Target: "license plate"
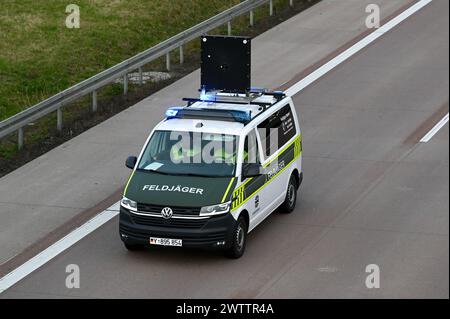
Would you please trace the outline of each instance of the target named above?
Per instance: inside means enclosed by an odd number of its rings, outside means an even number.
[[[163,238],[151,237],[149,242],[150,242],[151,245],[155,245],[168,246],[182,247],[182,241],[181,239],[177,239]]]

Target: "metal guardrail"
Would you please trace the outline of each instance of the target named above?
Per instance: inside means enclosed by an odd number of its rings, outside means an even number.
[[[123,76],[124,94],[128,93],[128,74],[132,71],[138,70],[140,77],[140,83],[142,83],[142,66],[152,61],[165,55],[166,57],[166,67],[170,72],[170,52],[176,49],[180,49],[180,63],[184,63],[183,45],[220,26],[226,24],[228,25],[228,34],[231,35],[231,22],[233,18],[249,13],[250,23],[252,27],[254,23],[254,16],[253,11],[257,8],[269,2],[269,15],[273,16],[273,0],[246,0],[237,5],[174,36],[112,67],[89,78],[5,120],[0,122],[0,139],[14,132],[18,131],[18,149],[22,148],[24,141],[24,127],[30,123],[52,112],[57,112],[57,129],[62,130],[62,107],[79,98],[92,93],[92,110],[96,112],[97,106],[97,90]],[[293,0],[289,0],[289,4],[293,7]]]

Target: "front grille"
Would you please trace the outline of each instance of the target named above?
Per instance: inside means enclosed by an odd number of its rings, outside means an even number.
[[[199,216],[200,211],[200,207],[194,207],[172,206],[165,206],[149,204],[138,203],[137,206],[137,210],[140,212],[144,212],[155,213],[160,214],[163,208],[168,207],[172,209],[174,215],[191,216]]]
[[[184,234],[181,236],[176,236],[171,234],[169,235],[165,233],[157,232],[153,231],[149,232],[145,230],[140,230],[128,227],[124,225],[120,225],[120,232],[129,236],[139,239],[144,240],[148,240],[149,236],[160,237],[170,237],[174,238],[175,237],[183,239],[183,240],[192,244],[200,243],[209,244],[207,243],[213,244],[219,241],[225,241],[225,234],[221,232],[211,233],[203,233],[200,235],[188,234]]]
[[[130,214],[134,223],[147,226],[173,227],[184,228],[200,228],[204,226],[208,219],[178,219],[176,218],[166,219],[159,217],[147,216],[132,214]]]

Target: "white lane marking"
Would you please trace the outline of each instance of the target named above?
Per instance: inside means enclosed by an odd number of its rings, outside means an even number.
[[[357,43],[334,58],[289,88],[285,92],[287,95],[292,96],[296,94],[342,63],[367,46],[387,32],[431,2],[433,0],[421,0],[421,1],[412,6],[364,38]]]
[[[0,294],[4,291],[67,249],[102,225],[118,215],[119,202],[95,217],[37,255],[2,278],[0,280]],[[286,94],[290,96],[294,95],[343,62],[393,28],[401,22],[431,2],[433,0],[422,0],[417,3],[354,45],[309,75],[286,90]]]
[[[449,120],[449,113],[447,113],[444,117],[444,118],[439,121],[424,137],[420,140],[420,142],[425,143],[429,141]]]
[[[119,207],[119,202],[99,214],[52,245],[47,248],[43,251],[23,264],[0,279],[0,294],[31,273],[51,260],[86,236],[94,231],[116,216],[118,215]]]

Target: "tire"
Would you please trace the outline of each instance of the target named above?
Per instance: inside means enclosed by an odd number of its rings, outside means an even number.
[[[138,244],[136,244],[124,243],[125,248],[129,251],[138,251],[143,249],[143,246]]]
[[[285,201],[283,203],[280,207],[280,212],[287,214],[291,213],[295,208],[297,199],[297,190],[298,188],[296,179],[294,175],[291,175],[288,185],[286,195]]]
[[[238,218],[237,224],[233,233],[233,238],[232,245],[225,253],[228,258],[237,259],[241,257],[244,253],[246,245],[247,238],[247,234],[248,226],[243,215]]]

